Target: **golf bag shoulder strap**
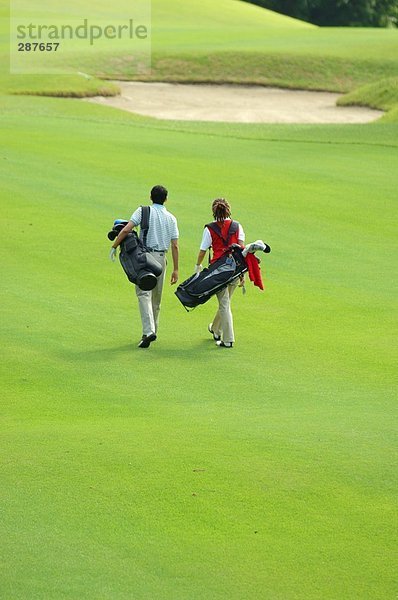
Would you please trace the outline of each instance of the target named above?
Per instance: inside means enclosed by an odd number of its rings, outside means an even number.
[[[147,244],[147,236],[149,227],[150,207],[151,206],[143,206],[141,207],[142,211],[141,221],[140,228],[140,237],[145,247]]]
[[[227,246],[231,245],[230,244],[230,241],[233,234],[238,234],[239,230],[239,222],[235,221],[232,221],[230,226],[229,229],[227,239]]]
[[[204,226],[211,230],[222,240],[225,247],[229,247],[231,238],[234,233],[238,233],[239,229],[239,223],[236,221],[231,221],[231,223],[226,238],[223,237],[221,229],[217,222],[213,222]]]

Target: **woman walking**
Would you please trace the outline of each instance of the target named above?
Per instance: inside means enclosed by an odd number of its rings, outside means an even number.
[[[212,263],[222,256],[228,249],[230,245],[236,243],[244,247],[245,235],[242,226],[236,221],[232,221],[231,216],[231,208],[227,200],[219,198],[212,203],[213,222],[205,226],[196,265],[196,273],[202,269],[202,263],[207,251],[212,249],[212,257],[210,261]],[[233,323],[233,318],[231,310],[231,297],[238,284],[239,278],[217,294],[219,308],[211,324],[209,324],[208,329],[219,347],[232,348],[235,341]]]

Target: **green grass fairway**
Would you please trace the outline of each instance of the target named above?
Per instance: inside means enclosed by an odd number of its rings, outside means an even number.
[[[390,600],[396,597],[394,528],[396,479],[393,377],[394,226],[398,169],[398,125],[346,126],[246,126],[164,123],[70,100],[1,96],[0,105],[3,232],[3,390],[1,404],[1,551],[0,596],[7,600],[156,600],[321,600],[359,599]],[[216,349],[206,331],[216,302],[187,314],[166,286],[159,339],[148,351],[139,350],[140,324],[134,291],[117,264],[109,262],[106,233],[115,217],[129,217],[135,206],[146,201],[149,186],[158,182],[170,187],[169,209],[178,216],[181,232],[181,279],[191,274],[211,199],[221,194],[228,197],[250,240],[263,237],[274,250],[265,260],[266,292],[249,287],[246,297],[236,292],[234,307],[237,343],[233,351]]]
[[[394,375],[395,230],[398,177],[398,127],[397,121],[398,32],[394,30],[319,28],[235,0],[153,0],[153,73],[149,78],[168,81],[227,81],[353,92],[340,102],[370,104],[390,111],[383,122],[365,126],[273,126],[162,122],[72,100],[28,97],[17,94],[74,95],[116,94],[115,85],[97,78],[133,78],[127,47],[117,55],[76,59],[75,69],[97,77],[13,76],[8,73],[8,4],[0,0],[0,156],[3,247],[2,394],[0,405],[1,499],[0,599],[11,600],[390,600],[396,599],[396,468],[393,451],[396,446]],[[244,224],[248,241],[263,237],[274,249],[263,261],[266,289],[263,294],[249,285],[245,297],[238,291],[233,300],[237,345],[232,351],[216,348],[206,331],[216,306],[215,300],[188,315],[166,285],[158,340],[146,351],[136,348],[141,332],[136,297],[120,266],[109,261],[107,233],[115,217],[129,217],[156,182],[170,188],[169,208],[179,219],[181,234],[181,280],[191,274],[211,202],[219,194],[230,198],[236,218]],[[80,15],[80,2],[62,3],[67,16]],[[92,1],[106,15],[115,8],[105,0]],[[57,0],[43,0],[43,11],[49,15]]]

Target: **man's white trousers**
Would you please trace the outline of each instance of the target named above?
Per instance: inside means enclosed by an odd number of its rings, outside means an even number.
[[[162,294],[167,262],[165,252],[152,252],[155,259],[161,264],[163,269],[161,274],[157,279],[157,285],[153,290],[147,291],[143,291],[137,286],[135,286],[138,300],[142,325],[142,329],[143,335],[147,336],[153,334],[157,334]]]

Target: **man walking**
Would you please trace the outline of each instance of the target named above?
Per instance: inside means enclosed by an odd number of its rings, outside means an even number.
[[[136,286],[136,293],[138,300],[142,324],[143,336],[137,347],[148,348],[152,342],[157,339],[157,334],[162,293],[167,262],[166,254],[171,244],[173,264],[173,270],[170,283],[175,284],[178,280],[178,271],[179,249],[178,244],[179,232],[176,218],[166,210],[164,204],[167,200],[168,192],[164,187],[159,185],[152,188],[151,195],[152,206],[150,207],[149,226],[147,237],[147,247],[162,267],[162,273],[157,279],[157,286],[152,291],[145,291]],[[115,261],[116,249],[131,231],[135,227],[141,224],[142,216],[142,206],[133,213],[129,222],[119,234],[113,244],[110,257]]]

